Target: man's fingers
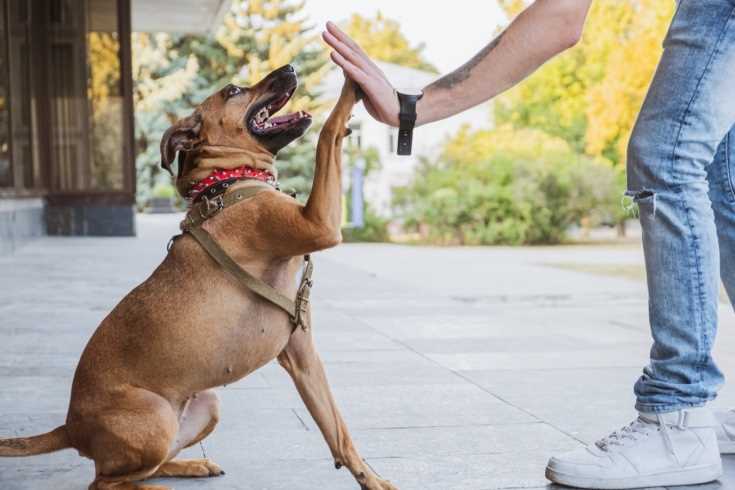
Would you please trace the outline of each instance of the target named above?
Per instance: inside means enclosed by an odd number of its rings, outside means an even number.
[[[387,83],[390,83],[381,69],[368,57],[356,52],[349,46],[342,42],[330,33],[325,31],[322,35],[324,41],[338,52],[344,57],[351,61],[355,65],[361,68],[363,71],[383,80]]]
[[[368,82],[369,77],[358,67],[345,58],[340,53],[333,51],[330,55],[331,59],[339,66],[343,69],[346,74],[353,80],[362,86]]]
[[[332,47],[343,57],[350,61],[353,64],[364,70],[370,70],[372,67],[368,61],[357,53],[350,47],[336,39],[330,33],[326,32],[323,35],[324,40]]]
[[[371,66],[381,77],[387,80],[380,69],[360,46],[358,43],[357,43],[334,23],[328,20],[327,25],[327,30],[325,34],[330,36],[332,40],[342,44],[350,48],[358,55],[363,58],[365,62]],[[327,41],[331,46],[331,42]]]
[[[332,34],[328,31],[323,31],[322,36],[323,40],[330,46],[335,49],[339,49],[340,51],[352,49],[342,42]]]
[[[353,51],[355,55],[367,58],[367,57],[357,45],[353,42],[347,42],[344,37],[340,37],[330,30],[328,30],[323,32],[323,37],[326,42],[331,46],[336,49],[341,48],[340,51]]]
[[[328,21],[327,24],[327,28],[328,32],[345,44],[362,55],[367,57],[366,53],[362,49],[354,40],[338,27],[334,22]]]

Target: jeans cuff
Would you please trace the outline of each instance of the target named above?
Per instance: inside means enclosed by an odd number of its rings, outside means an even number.
[[[638,401],[635,406],[636,410],[642,413],[657,414],[676,412],[687,409],[698,408],[703,407],[712,400],[705,400],[705,401],[694,403],[679,403],[663,405],[658,404],[656,405],[649,405]]]

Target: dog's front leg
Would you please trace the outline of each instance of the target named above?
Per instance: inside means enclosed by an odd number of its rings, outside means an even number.
[[[341,163],[342,141],[348,132],[347,125],[353,108],[357,100],[357,89],[353,82],[347,80],[344,85],[340,97],[320,133],[316,153],[315,171],[311,193],[306,204],[302,206],[292,199],[279,193],[263,193],[258,210],[257,234],[258,241],[252,245],[272,255],[288,257],[301,255],[336,246],[341,241],[341,224],[342,204]]]
[[[311,332],[298,329],[293,334],[286,348],[278,357],[278,361],[290,374],[306,406],[319,427],[333,455],[337,469],[344,466],[349,469],[364,490],[398,490],[393,484],[378,477],[362,459],[353,444],[345,423],[340,414],[329,387],[322,362],[314,346]]]
[[[341,178],[342,140],[348,133],[347,125],[353,108],[357,101],[358,89],[352,80],[346,79],[339,98],[333,110],[321,130],[317,144],[315,170],[311,193],[302,213],[308,222],[317,224],[324,230],[338,241],[341,239],[342,189]]]

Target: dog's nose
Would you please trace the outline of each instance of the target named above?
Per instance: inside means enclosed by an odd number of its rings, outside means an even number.
[[[287,73],[295,73],[295,70],[293,66],[289,64],[282,67],[281,70]]]

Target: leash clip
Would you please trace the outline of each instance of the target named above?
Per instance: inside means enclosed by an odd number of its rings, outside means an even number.
[[[224,209],[224,201],[223,196],[221,194],[210,200],[207,196],[203,196],[203,202],[204,206],[200,207],[200,215],[202,219],[209,219],[223,209]]]

